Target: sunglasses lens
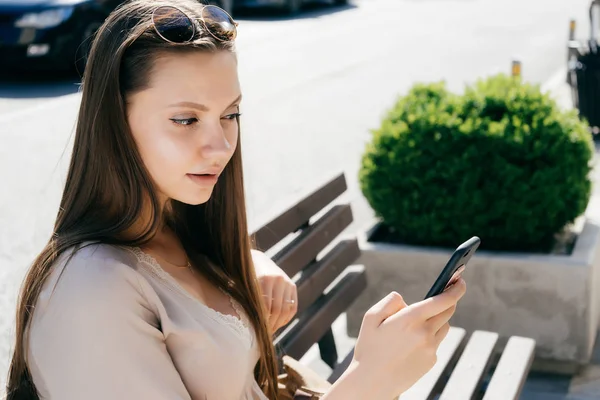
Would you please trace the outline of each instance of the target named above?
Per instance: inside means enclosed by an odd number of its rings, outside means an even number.
[[[163,6],[156,9],[153,15],[153,23],[158,34],[168,41],[176,43],[184,43],[192,40],[195,32],[193,24],[189,17],[179,9],[168,6]]]
[[[235,39],[237,30],[236,25],[231,16],[227,12],[220,8],[212,5],[208,5],[203,8],[202,15],[205,24],[210,33],[218,39],[227,41]]]

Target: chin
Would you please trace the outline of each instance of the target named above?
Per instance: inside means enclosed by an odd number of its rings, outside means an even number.
[[[178,196],[170,197],[182,203],[194,206],[203,204],[207,202],[210,198],[212,194],[212,190],[202,193],[190,194],[182,196]]]

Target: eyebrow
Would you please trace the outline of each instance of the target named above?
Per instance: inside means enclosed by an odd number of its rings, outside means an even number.
[[[204,112],[208,112],[210,108],[203,104],[198,103],[189,101],[183,101],[181,102],[180,102],[169,105],[169,107],[184,107],[195,108],[199,110]],[[242,97],[241,93],[230,105],[226,107],[226,109],[231,107],[237,103],[241,101]]]

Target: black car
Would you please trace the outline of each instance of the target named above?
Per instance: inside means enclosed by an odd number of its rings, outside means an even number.
[[[42,70],[72,69],[76,67],[81,73],[90,44],[90,38],[112,10],[124,0],[0,0],[0,69],[19,70],[27,70],[31,69]],[[230,12],[235,0],[210,0],[204,2],[221,6]]]
[[[300,10],[304,3],[306,3],[313,0],[227,0],[233,3],[231,7],[238,8],[236,7],[245,8],[251,8],[267,6],[275,6],[283,10],[286,14],[293,15],[297,14]],[[330,0],[330,2],[336,5],[343,5],[348,3],[348,0]]]
[[[76,65],[81,68],[85,61],[89,39],[102,23],[106,17],[123,0],[0,0],[0,68],[25,70],[30,69],[73,69]]]

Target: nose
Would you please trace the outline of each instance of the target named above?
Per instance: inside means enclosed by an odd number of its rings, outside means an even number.
[[[200,134],[199,145],[203,158],[217,158],[223,156],[228,155],[231,150],[233,143],[229,142],[223,128],[219,122],[213,123],[205,123],[204,128]]]

